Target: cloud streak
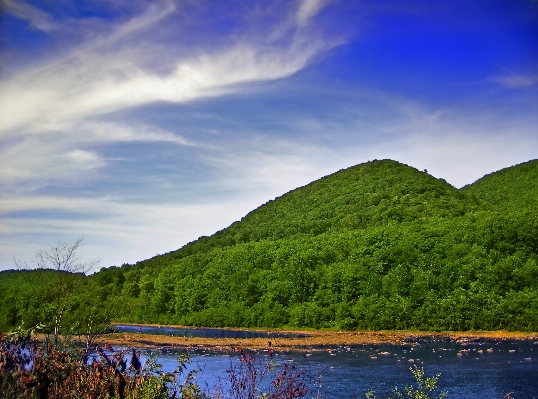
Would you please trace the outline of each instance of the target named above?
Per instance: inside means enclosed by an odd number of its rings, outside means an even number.
[[[5,11],[10,13],[26,21],[34,28],[46,32],[54,31],[60,29],[60,27],[49,14],[37,8],[22,1],[4,0],[2,5],[5,7]]]
[[[166,19],[176,9],[170,2],[158,6],[152,4],[142,16],[133,18],[119,27],[108,37],[74,50],[70,55],[12,77],[3,83],[2,124],[1,130],[6,131],[31,126],[35,128],[50,121],[80,119],[95,115],[105,114],[122,109],[160,101],[180,103],[208,97],[220,96],[240,90],[242,84],[260,81],[280,79],[291,75],[304,68],[314,56],[340,43],[325,39],[309,40],[297,33],[287,46],[260,46],[256,43],[249,43],[249,37],[238,38],[234,44],[224,49],[216,49],[200,55],[177,59],[171,72],[164,74],[147,65],[147,59],[151,58],[157,66],[160,59],[167,57],[158,46],[153,50],[148,46],[143,48],[150,53],[140,53],[129,37],[142,30],[148,31],[150,27]],[[303,25],[317,13],[323,4],[318,1],[306,1],[301,4],[299,22]]]
[[[259,204],[251,198],[246,198],[240,201],[220,201],[207,204],[181,205],[150,205],[125,203],[120,198],[104,197],[94,198],[32,197],[20,198],[12,197],[3,199],[6,210],[11,213],[3,217],[0,226],[0,232],[4,237],[0,253],[0,264],[4,270],[13,266],[11,253],[32,253],[35,249],[60,241],[68,241],[75,237],[84,237],[85,244],[83,256],[89,258],[103,258],[107,261],[102,266],[120,265],[125,262],[135,262],[162,253],[177,249],[178,243],[185,243],[224,228],[244,215],[244,209],[251,209]],[[61,212],[54,217],[37,217],[25,218],[17,215],[23,212]],[[80,214],[82,209],[85,213],[81,218]],[[46,236],[45,241],[41,236]]]
[[[300,27],[305,26],[308,22],[311,19],[317,15],[323,7],[325,7],[329,1],[327,0],[303,0],[300,4],[297,15],[297,22]]]
[[[140,124],[135,126],[124,123],[97,121],[91,121],[57,124],[41,131],[30,132],[2,150],[0,184],[18,184],[19,190],[22,186],[32,190],[53,183],[74,181],[84,179],[90,181],[98,177],[95,173],[107,166],[107,160],[99,154],[98,150],[107,145],[117,143],[167,143],[175,146],[188,147],[199,147],[203,146],[175,133],[157,127]]]
[[[517,89],[530,87],[538,84],[538,75],[516,75],[515,74],[508,76],[496,76],[490,80],[501,85],[507,88],[513,89]]]
[[[129,64],[126,60],[115,56],[97,56],[90,62],[77,62],[75,66],[70,62],[56,66],[45,77],[29,76],[18,77],[4,84],[4,97],[11,100],[3,104],[3,130],[9,130],[30,125],[36,127],[51,120],[63,120],[78,119],[111,112],[130,107],[161,101],[180,103],[207,97],[221,96],[239,90],[238,84],[283,78],[303,69],[309,60],[326,46],[322,44],[310,44],[307,48],[299,49],[295,46],[285,51],[269,49],[257,49],[247,44],[241,44],[217,54],[207,55],[179,62],[172,73],[164,77]]]
[[[174,49],[183,46],[181,40],[168,47],[152,44],[157,43],[163,30],[173,31],[178,17],[178,8],[171,2],[160,2],[148,5],[145,10],[118,25],[111,31],[109,26],[100,32],[100,23],[81,25],[84,29],[96,29],[97,39],[79,43],[65,54],[7,78],[2,82],[0,139],[16,143],[5,145],[2,154],[4,171],[0,177],[0,183],[34,183],[30,187],[42,187],[50,181],[79,179],[107,166],[107,162],[99,153],[99,146],[107,143],[138,142],[162,142],[193,147],[202,145],[185,138],[179,133],[148,125],[134,125],[126,121],[114,122],[104,121],[103,116],[117,111],[159,102],[184,103],[240,92],[248,84],[285,78],[305,68],[314,56],[341,43],[331,39],[306,37],[299,31],[290,33],[288,42],[260,45],[258,41],[247,35],[234,37],[229,45],[206,49],[200,53],[177,55],[174,61]],[[39,16],[57,30],[63,29],[51,16],[28,4],[8,2],[8,11],[33,23]],[[327,2],[306,0],[300,3],[296,28],[308,24]],[[166,73],[160,68],[163,62],[173,66]],[[73,21],[62,27],[69,33]],[[82,37],[90,36],[87,31]]]

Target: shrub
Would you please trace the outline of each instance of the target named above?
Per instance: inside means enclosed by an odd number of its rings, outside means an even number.
[[[397,386],[393,390],[394,396],[391,396],[387,399],[443,399],[448,393],[444,391],[439,392],[439,389],[437,385],[440,374],[430,377],[424,377],[425,373],[423,368],[415,365],[409,368],[415,379],[415,385],[408,385],[404,387],[402,392]],[[366,393],[367,399],[376,399],[373,391]]]

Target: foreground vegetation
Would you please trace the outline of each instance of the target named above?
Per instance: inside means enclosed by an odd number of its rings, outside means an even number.
[[[255,353],[232,348],[238,362],[232,361],[220,380],[224,384],[211,388],[202,388],[197,381],[197,368],[189,368],[189,357],[185,354],[179,355],[177,368],[172,372],[165,372],[157,362],[157,357],[149,353],[143,365],[136,349],[117,351],[106,343],[104,348],[97,346],[91,350],[74,344],[70,337],[62,337],[58,340],[30,341],[28,332],[19,329],[19,333],[0,334],[0,399],[144,399],[224,399],[288,399],[306,397],[326,398],[321,391],[321,377],[314,379],[295,367],[287,364],[281,366],[273,360],[273,353],[270,347],[265,357]],[[411,369],[416,384],[405,386],[402,391],[396,386],[390,399],[442,399],[448,394],[438,388],[439,374],[426,378],[424,369],[415,365]],[[367,399],[377,399],[373,390],[364,394]]]
[[[98,346],[88,353],[84,348],[72,346],[67,341],[55,342],[29,343],[17,336],[0,335],[0,399],[146,399],[220,399],[224,398],[247,399],[287,399],[304,397],[309,391],[304,375],[292,366],[277,367],[270,357],[267,362],[257,362],[254,354],[238,350],[239,366],[230,363],[230,369],[226,370],[228,385],[227,389],[216,387],[211,393],[197,385],[196,377],[197,369],[188,369],[189,358],[185,355],[179,355],[177,369],[170,373],[164,372],[151,354],[143,365],[136,350],[124,351],[116,351],[107,344],[104,349]]]
[[[114,314],[116,321],[222,327],[299,327],[353,329],[498,330],[538,331],[538,164],[536,160],[491,174],[460,190],[423,172],[393,161],[375,161],[337,172],[267,203],[227,229],[189,244],[179,250],[131,265],[104,269],[88,277],[81,274],[47,270],[1,272],[0,277],[0,330],[6,331],[22,323],[27,329],[37,325],[50,314],[64,309],[57,328],[71,327],[73,334]],[[54,298],[61,288],[71,293],[61,304]]]

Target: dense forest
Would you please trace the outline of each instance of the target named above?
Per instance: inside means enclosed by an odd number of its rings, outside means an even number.
[[[63,289],[70,294],[61,307],[65,309],[65,326],[80,328],[90,320],[106,320],[112,313],[115,321],[223,327],[299,327],[353,329],[492,330],[500,329],[538,331],[538,159],[493,173],[460,190],[419,170],[391,160],[376,160],[339,171],[288,193],[261,206],[227,228],[209,237],[202,237],[178,250],[130,265],[107,268],[89,276],[44,270],[32,271],[9,271],[0,273],[0,330],[8,330],[22,323],[29,327],[38,324],[59,308],[57,296]],[[39,272],[51,275],[45,279],[36,276]]]

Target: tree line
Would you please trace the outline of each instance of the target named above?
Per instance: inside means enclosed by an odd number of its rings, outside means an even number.
[[[228,228],[210,237],[203,237],[179,250],[131,265],[107,268],[87,277],[74,274],[61,275],[78,287],[66,305],[65,317],[87,321],[89,309],[100,307],[102,318],[114,311],[116,321],[220,327],[284,327],[353,329],[494,330],[499,329],[537,331],[538,324],[538,161],[533,161],[486,176],[474,184],[459,190],[425,173],[393,161],[376,161],[338,172],[268,203]],[[36,272],[0,272],[0,330],[6,330],[21,323],[37,324],[44,311],[38,305],[53,303],[48,288],[35,292],[24,273],[59,273],[43,270]]]

